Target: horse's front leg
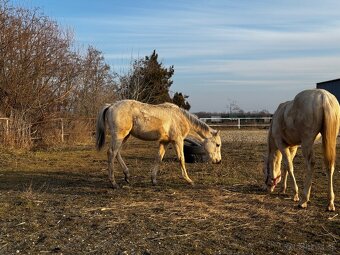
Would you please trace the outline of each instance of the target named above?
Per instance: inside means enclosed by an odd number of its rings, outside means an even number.
[[[291,148],[286,148],[281,151],[287,167],[288,167],[288,171],[292,181],[294,188],[294,192],[295,192],[293,200],[295,201],[299,201],[298,186],[295,177],[294,173],[293,160],[295,156],[297,148],[298,147],[289,147]],[[284,180],[286,183],[287,179],[287,173]]]
[[[310,146],[303,146],[302,149],[303,155],[305,159],[307,167],[307,172],[305,176],[304,185],[303,196],[301,201],[299,205],[300,208],[307,208],[307,203],[309,202],[311,189],[313,173],[314,173],[314,167],[315,163],[314,158],[312,147],[312,143]]]
[[[153,185],[156,185],[157,183],[157,174],[159,170],[160,166],[161,163],[166,151],[166,147],[168,143],[166,143],[160,142],[159,146],[159,150],[158,155],[155,161],[155,166],[152,170],[151,175],[151,180]]]
[[[180,162],[181,169],[183,178],[189,183],[189,184],[194,185],[194,183],[189,177],[186,170],[185,166],[185,162],[183,146],[183,140],[181,140],[174,142],[174,145],[176,150],[177,156]]]
[[[293,183],[295,192],[293,200],[297,202],[298,201],[299,201],[298,187],[294,173],[293,161],[295,157],[297,150],[298,146],[294,146],[289,148],[290,154],[290,169],[291,179]]]
[[[286,194],[287,188],[287,183],[288,171],[285,169],[284,168],[283,175],[283,179],[282,186],[280,192],[282,194]]]

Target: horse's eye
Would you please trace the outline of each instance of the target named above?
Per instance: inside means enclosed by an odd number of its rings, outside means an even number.
[[[216,144],[216,147],[220,147],[220,144]]]

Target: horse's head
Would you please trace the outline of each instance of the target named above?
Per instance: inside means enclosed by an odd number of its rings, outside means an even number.
[[[281,161],[282,157],[280,152],[277,152],[276,155],[270,155],[267,157],[265,157],[264,164],[263,172],[264,174],[264,179],[266,187],[268,191],[269,192],[273,192],[278,183],[281,181]]]
[[[211,132],[212,136],[208,138],[204,139],[203,146],[209,157],[212,162],[213,163],[217,163],[217,164],[221,163],[221,143],[220,132],[215,130]]]

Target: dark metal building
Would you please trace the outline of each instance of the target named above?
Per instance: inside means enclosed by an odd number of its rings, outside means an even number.
[[[340,102],[340,79],[333,79],[335,80],[331,80],[317,83],[316,86],[316,87],[320,89],[324,89],[328,91],[334,95],[335,95],[339,102]]]

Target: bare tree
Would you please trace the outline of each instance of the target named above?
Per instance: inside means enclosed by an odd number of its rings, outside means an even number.
[[[11,118],[13,123],[17,123],[16,130],[25,130],[28,141],[33,133],[39,134],[44,130],[42,126],[45,120],[57,117],[69,116],[75,113],[94,117],[100,104],[108,100],[113,101],[115,92],[114,77],[111,73],[100,52],[91,47],[89,48],[86,56],[82,56],[74,50],[72,33],[68,30],[61,29],[57,23],[40,13],[38,9],[31,10],[9,6],[8,1],[0,0],[0,111],[6,116]],[[26,140],[22,137],[17,136],[12,140],[21,141]]]
[[[0,31],[1,36],[0,57],[2,61],[0,72],[0,81],[1,87],[9,96],[9,104],[7,108],[18,111],[23,115],[27,115],[35,121],[45,117],[45,114],[60,110],[60,102],[68,95],[75,85],[74,81],[79,72],[78,59],[77,55],[69,50],[72,40],[71,34],[67,31],[61,31],[56,23],[43,16],[39,16],[36,10],[32,11],[24,9],[15,9],[6,17],[6,26],[0,26],[5,31]]]
[[[77,88],[74,92],[74,112],[82,116],[92,117],[96,115],[101,106],[105,103],[110,103],[115,101],[116,99],[117,84],[115,80],[115,74],[111,70],[109,65],[105,63],[104,58],[101,52],[92,47],[88,47],[87,53],[82,62],[82,73],[79,78],[79,82]]]

